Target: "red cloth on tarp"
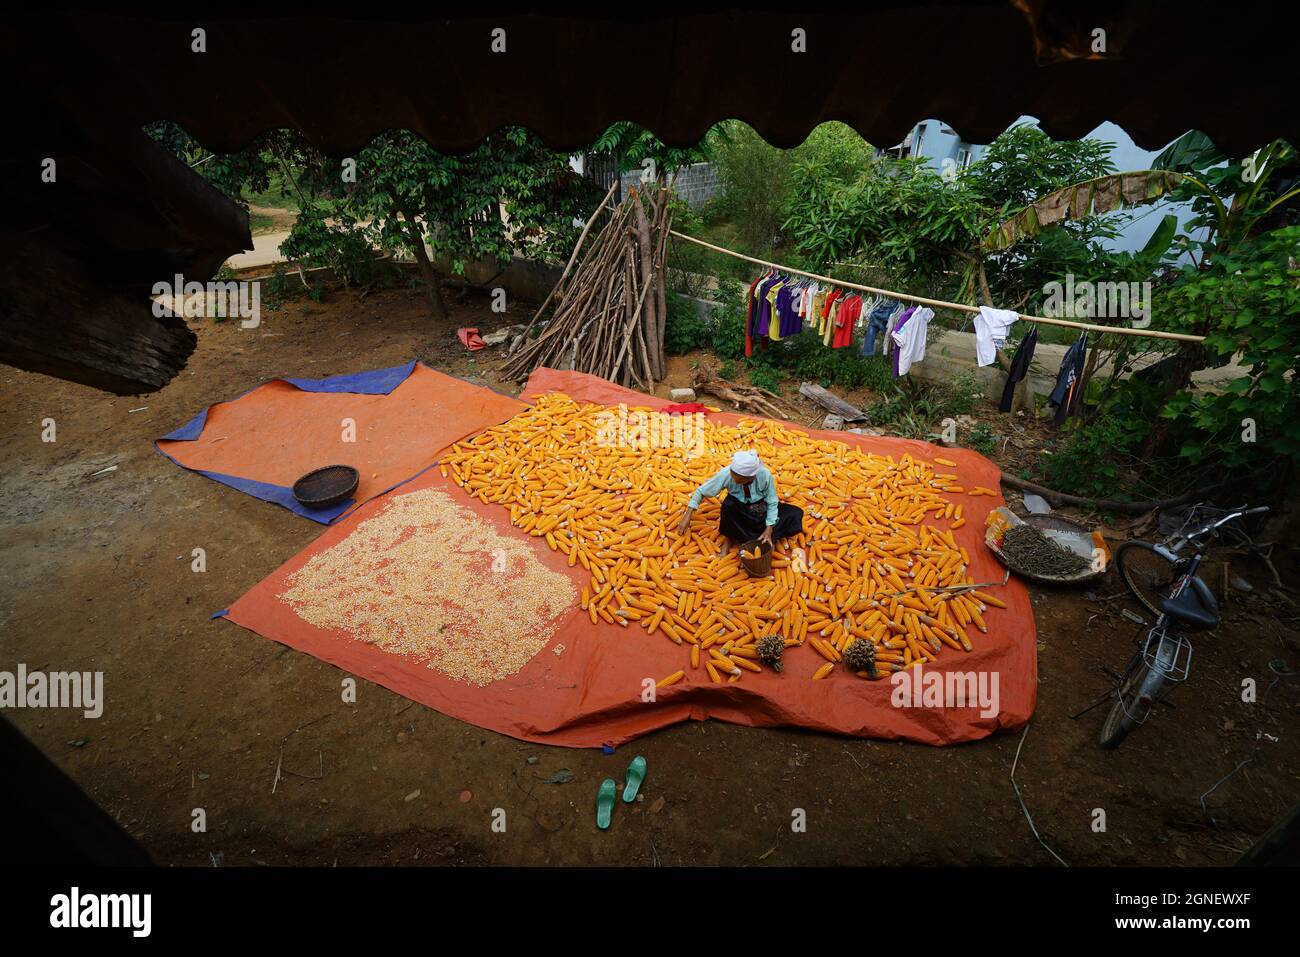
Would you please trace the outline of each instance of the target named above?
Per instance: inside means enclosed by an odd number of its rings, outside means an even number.
[[[977,708],[895,707],[889,680],[865,681],[840,670],[828,680],[809,680],[823,661],[809,645],[789,651],[783,673],[748,674],[737,684],[713,685],[704,670],[689,670],[681,682],[658,690],[653,703],[642,700],[643,682],[662,678],[686,666],[684,648],[633,627],[593,624],[576,604],[562,616],[548,646],[512,677],[482,687],[454,681],[420,663],[376,648],[347,634],[310,626],[278,598],[287,577],[319,552],[346,537],[397,495],[427,487],[439,487],[502,534],[513,534],[529,544],[546,567],[569,575],[579,591],[590,579],[581,566],[569,569],[566,556],[510,525],[508,509],[480,502],[432,469],[388,495],[370,502],[336,525],[239,599],[226,614],[232,621],[450,715],[523,740],[574,747],[624,743],[656,729],[687,720],[717,719],[750,726],[790,726],[862,737],[911,740],[937,745],[968,741],[1024,724],[1033,712],[1036,695],[1036,632],[1027,590],[1017,579],[993,590],[1009,607],[987,612],[988,634],[970,630],[974,651],[963,655],[947,649],[929,673],[966,672],[998,676],[998,714],[983,718]],[[977,453],[957,448],[939,449],[919,441],[809,430],[814,437],[844,442],[878,454],[949,458],[964,487],[998,487],[999,468]],[[611,405],[622,403],[659,409],[672,404],[581,373],[539,369],[531,376],[521,398],[527,401],[553,390],[579,400]],[[1004,569],[982,543],[984,517],[1001,497],[953,495],[965,508],[969,523],[953,534],[970,553],[975,581],[1002,580]],[[741,416],[715,412],[715,420],[735,424]],[[473,388],[449,378],[445,389]]]
[[[705,413],[710,411],[708,407],[703,404],[696,402],[689,403],[680,403],[665,406],[658,411],[670,414],[682,414]]]
[[[485,348],[485,344],[479,333],[478,328],[458,328],[457,334],[461,342],[471,351],[477,351]]]

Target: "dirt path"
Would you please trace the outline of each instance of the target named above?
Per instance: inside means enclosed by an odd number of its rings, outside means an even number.
[[[121,399],[0,366],[4,514],[0,550],[0,668],[104,670],[107,705],[98,721],[63,710],[6,713],[164,863],[194,865],[412,863],[804,864],[1053,863],[1030,832],[1008,779],[1019,733],[947,749],[703,723],[683,725],[652,735],[612,756],[525,744],[440,715],[364,681],[355,706],[340,702],[340,670],[211,617],[321,533],[313,523],[180,469],[153,451],[150,442],[208,405],[277,375],[320,376],[422,359],[446,371],[495,386],[492,355],[467,356],[453,334],[459,324],[484,330],[527,318],[527,308],[495,317],[478,296],[456,302],[448,328],[431,329],[418,292],[393,290],[289,305],[249,331],[232,322],[196,324],[201,343],[187,370],[157,395]],[[1123,601],[1088,601],[1081,593],[1034,591],[1041,670],[1039,705],[1020,758],[1017,780],[1044,838],[1071,864],[1227,864],[1289,806],[1300,789],[1300,716],[1294,684],[1274,688],[1267,708],[1241,702],[1241,678],[1255,677],[1263,700],[1269,658],[1297,659],[1296,610],[1281,611],[1257,596],[1233,603],[1218,634],[1199,640],[1194,672],[1177,711],[1160,713],[1115,754],[1096,747],[1099,714],[1068,718],[1106,686],[1098,666],[1123,661],[1135,629],[1116,614]],[[650,762],[643,803],[618,809],[611,832],[597,832],[591,818],[596,785],[639,753]],[[1253,760],[1209,797],[1217,827],[1202,814],[1198,797],[1246,758]],[[659,391],[687,383],[691,359],[680,359]],[[208,572],[193,573],[188,556],[199,545],[207,550]],[[41,421],[57,421],[58,442],[40,442]],[[193,809],[207,812],[207,833],[190,831]],[[795,808],[807,812],[807,833],[790,831]],[[495,808],[506,811],[506,833],[491,830]],[[560,769],[572,772],[572,783],[545,783]],[[1106,811],[1106,831],[1092,830],[1097,808]],[[114,463],[118,470],[93,479],[89,474]]]

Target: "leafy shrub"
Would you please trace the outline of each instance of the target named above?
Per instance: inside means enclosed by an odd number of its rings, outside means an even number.
[[[759,388],[766,389],[778,394],[781,375],[777,368],[764,362],[751,362],[749,369],[749,379],[751,384]]]
[[[888,380],[878,389],[884,398],[865,409],[869,423],[907,437],[922,438],[932,434],[935,426],[943,419],[970,413],[980,393],[971,375],[965,373],[951,384],[928,384],[912,379]],[[881,356],[877,361],[871,359],[875,375],[890,375],[889,366]]]
[[[966,441],[965,446],[987,456],[991,455],[996,449],[996,437],[988,423],[979,423],[971,432]]]
[[[284,263],[278,262],[272,266],[272,273],[265,283],[265,294],[263,298],[263,307],[273,312],[279,309],[285,300],[295,298],[301,288],[301,284],[295,276],[291,276]]]
[[[288,238],[281,245],[281,252],[289,259],[299,261],[309,267],[329,267],[340,282],[346,287],[368,284],[376,279],[378,269],[372,242],[365,229],[344,217],[336,223],[327,222],[328,211],[323,207],[315,206],[303,210],[297,218]]]
[[[741,361],[745,356],[744,310],[740,302],[740,292],[733,295],[724,295],[721,306],[711,312],[708,322],[710,347],[716,356],[721,360]]]
[[[1118,417],[1106,416],[1089,423],[1074,425],[1062,448],[1055,453],[1043,458],[1043,473],[1047,484],[1053,489],[1075,495],[1123,500],[1128,498],[1127,484],[1119,478],[1141,436]]]
[[[664,342],[666,354],[681,355],[708,345],[713,337],[709,324],[693,302],[675,293],[669,293],[666,298],[667,314],[665,319]]]
[[[977,401],[984,395],[971,372],[961,372],[954,381],[945,387],[946,399],[944,406],[945,414],[954,416],[959,415],[970,414],[974,409]]]

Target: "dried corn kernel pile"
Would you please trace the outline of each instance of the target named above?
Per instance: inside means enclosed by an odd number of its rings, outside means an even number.
[[[347,537],[316,554],[287,578],[280,596],[300,618],[319,628],[340,630],[384,650],[413,657],[452,679],[482,686],[514,675],[547,645],[561,615],[571,607],[577,593],[569,577],[546,567],[527,544],[496,532],[443,490],[424,489],[391,497],[384,508],[362,522]],[[507,574],[491,574],[495,565]]]
[[[703,667],[713,682],[738,681],[746,671],[762,672],[756,645],[764,637],[779,634],[788,650],[806,644],[824,660],[812,677],[828,677],[854,641],[871,642],[872,664],[855,674],[876,678],[916,663],[933,662],[947,649],[970,651],[969,630],[987,631],[984,613],[1002,601],[969,587],[969,557],[951,532],[965,523],[963,508],[947,495],[993,495],[991,489],[962,489],[955,475],[904,454],[900,460],[868,453],[766,420],[742,420],[738,426],[620,407],[616,410],[549,393],[526,412],[453,447],[439,467],[472,496],[509,508],[512,523],[592,572],[581,602],[593,623],[636,624],[683,646],[691,668]],[[703,501],[684,537],[675,530],[691,493],[742,448],[754,448],[774,477],[781,500],[804,509],[804,533],[777,544],[771,579],[750,579],[734,551],[719,559],[718,498]],[[658,682],[662,687],[683,679],[686,667]]]

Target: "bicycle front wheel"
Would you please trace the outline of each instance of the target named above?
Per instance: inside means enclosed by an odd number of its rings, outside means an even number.
[[[1157,551],[1151,543],[1137,540],[1130,540],[1122,544],[1116,549],[1114,561],[1121,579],[1134,598],[1154,616],[1158,617],[1161,613],[1159,603],[1171,592],[1177,577],[1177,567],[1174,561]]]
[[[1099,741],[1102,748],[1113,749],[1123,742],[1130,732],[1144,721],[1150,709],[1150,701],[1143,698],[1142,692],[1151,672],[1151,666],[1140,652],[1131,662],[1117,691],[1115,701],[1100,731]]]

